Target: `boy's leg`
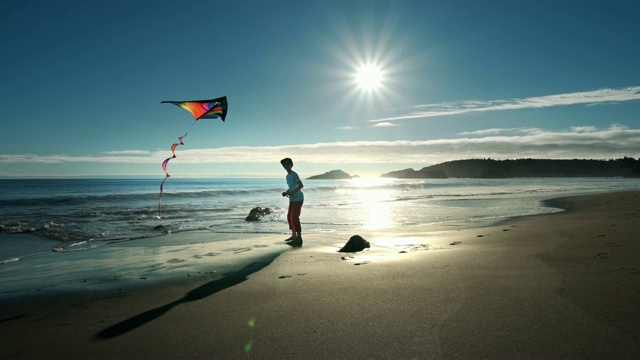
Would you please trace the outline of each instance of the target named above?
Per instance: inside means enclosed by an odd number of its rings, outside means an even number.
[[[295,234],[295,236],[301,236],[301,225],[300,218],[301,210],[303,203],[303,201],[295,201],[290,203],[291,205],[293,214],[292,215]]]
[[[301,201],[290,202],[290,207],[289,218],[294,234],[292,237],[291,241],[288,241],[287,244],[293,247],[302,247],[303,241],[301,235],[301,225],[299,217],[300,217],[301,209],[303,202]]]
[[[292,236],[285,240],[286,241],[293,240],[296,236],[296,228],[294,218],[294,206],[292,206],[292,201],[291,203],[290,201],[288,210],[287,219],[289,226],[289,228],[292,232]]]

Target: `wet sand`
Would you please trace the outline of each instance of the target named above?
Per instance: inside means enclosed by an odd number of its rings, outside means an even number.
[[[583,196],[554,200],[567,212],[516,218],[488,227],[469,228],[467,224],[359,233],[371,243],[371,249],[355,254],[337,253],[352,234],[336,233],[306,236],[303,248],[289,248],[276,236],[262,240],[282,247],[283,253],[266,251],[247,265],[229,272],[199,274],[153,285],[78,291],[26,297],[0,303],[0,358],[122,359],[287,358],[332,359],[340,358],[501,359],[631,359],[640,357],[640,191]]]

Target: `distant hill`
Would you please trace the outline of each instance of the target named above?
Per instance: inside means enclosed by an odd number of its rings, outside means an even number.
[[[581,159],[565,160],[533,159],[500,160],[486,159],[472,159],[451,161],[423,168],[417,171],[413,169],[405,169],[382,174],[381,177],[402,178],[503,178],[530,177],[640,177],[640,160],[626,157],[615,160],[585,160]]]
[[[309,177],[307,179],[317,180],[318,179],[349,179],[353,178],[351,175],[341,170],[333,170],[322,174]]]
[[[382,177],[393,178],[406,178],[404,179],[413,178],[447,178],[446,174],[441,170],[429,170],[426,168],[420,169],[422,170],[417,171],[411,168],[407,169],[401,170],[386,173],[380,176]]]

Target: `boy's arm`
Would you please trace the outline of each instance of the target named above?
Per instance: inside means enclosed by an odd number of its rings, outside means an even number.
[[[285,192],[289,195],[291,195],[297,192],[303,188],[304,186],[302,182],[298,180],[297,185],[294,189],[290,190],[288,190]]]

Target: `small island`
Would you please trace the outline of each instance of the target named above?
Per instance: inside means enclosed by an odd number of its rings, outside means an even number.
[[[341,170],[333,170],[323,174],[312,176],[306,179],[316,180],[329,179],[329,180],[342,179],[351,179],[357,177],[357,175],[352,176],[349,174]]]

